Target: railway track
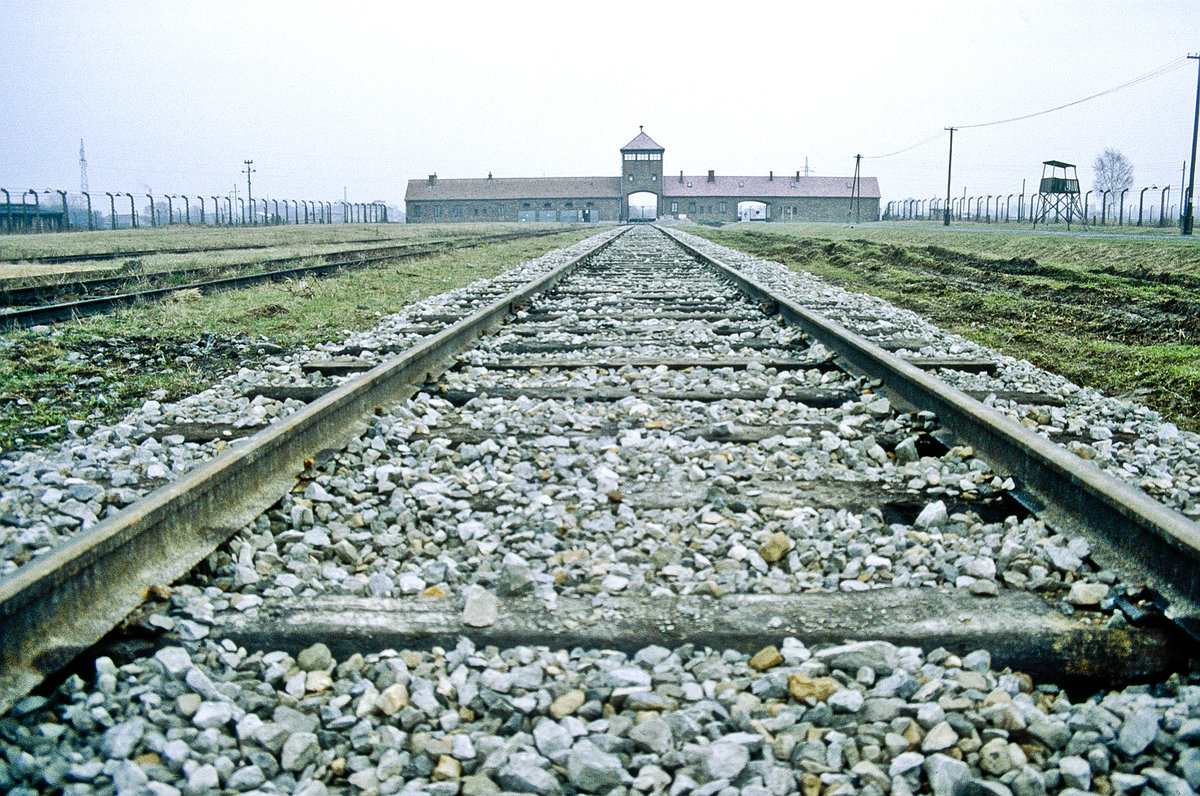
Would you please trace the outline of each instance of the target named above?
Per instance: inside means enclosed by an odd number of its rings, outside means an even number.
[[[19,257],[1,257],[0,262],[11,263],[19,263],[23,262],[49,264],[59,264],[126,259],[170,254],[209,253],[223,251],[259,250],[273,248],[276,244],[244,244],[231,246],[189,247],[179,247],[148,249],[137,249],[95,252],[85,252],[57,255],[34,255]],[[402,238],[384,238],[373,237],[343,240],[335,242],[342,244],[367,243],[375,244],[392,240],[402,240]]]
[[[767,286],[645,226],[605,236],[471,293],[458,293],[348,343],[280,364],[261,384],[241,383],[245,414],[274,424],[157,421],[119,434],[121,444],[211,460],[76,534],[63,522],[64,540],[0,578],[0,680],[9,749],[26,749],[17,773],[49,761],[60,785],[95,768],[115,783],[154,780],[185,790],[266,788],[304,792],[519,792],[898,793],[1025,793],[1096,789],[1182,792],[1196,773],[1200,696],[1169,674],[1185,666],[1196,601],[1194,523],[1066,453],[930,374],[989,374],[997,363],[966,356],[890,354]],[[24,695],[124,619],[123,641],[147,633],[150,647],[120,666],[106,656],[51,697]],[[1115,692],[1076,707],[1075,696],[1149,676],[1175,685]],[[48,733],[79,756],[60,760],[41,741]],[[62,501],[76,486],[45,480]],[[1054,396],[1026,395],[1029,405],[1054,405]]]
[[[449,248],[466,248],[509,240],[557,234],[562,230],[509,233],[477,237],[466,241],[445,240],[395,246],[340,251],[316,257],[322,262],[306,265],[294,265],[315,259],[311,256],[275,258],[248,264],[187,269],[0,287],[0,303],[11,308],[0,311],[0,326],[26,326],[54,322],[84,315],[107,312],[119,307],[140,302],[157,300],[181,290],[194,289],[205,293],[240,288],[272,281],[323,275],[347,269],[365,267],[383,262],[431,255]],[[252,272],[206,278],[250,268]],[[62,301],[71,295],[82,295],[86,298]]]

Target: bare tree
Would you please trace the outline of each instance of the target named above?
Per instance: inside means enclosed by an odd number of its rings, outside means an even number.
[[[1120,191],[1131,187],[1133,183],[1133,167],[1126,157],[1118,150],[1111,148],[1106,148],[1103,153],[1097,156],[1093,163],[1094,177],[1093,189],[1098,192],[1112,191],[1115,196]]]

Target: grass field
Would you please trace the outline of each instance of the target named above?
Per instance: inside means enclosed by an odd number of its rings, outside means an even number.
[[[769,224],[692,227],[688,230],[727,246],[818,275],[846,289],[875,295],[917,312],[945,329],[1111,394],[1149,405],[1187,428],[1200,431],[1200,241],[1172,235],[1144,235],[1129,239],[1092,234],[1045,234],[976,229],[907,228],[881,223],[849,226],[829,224]]]
[[[88,427],[113,421],[151,397],[167,401],[199,391],[242,364],[241,349],[227,341],[245,336],[287,349],[343,337],[344,331],[370,328],[383,316],[419,299],[498,274],[550,250],[568,246],[600,230],[594,226],[566,228],[561,234],[450,251],[320,278],[281,282],[205,296],[186,291],[164,302],[127,307],[112,315],[92,316],[45,331],[9,331],[0,333],[0,451],[62,438],[68,419],[85,420]],[[418,234],[431,238],[464,233],[463,225],[445,226],[423,225]],[[479,225],[479,235],[517,230],[515,225]],[[283,256],[269,249],[258,256]],[[389,233],[406,229],[398,224]]]

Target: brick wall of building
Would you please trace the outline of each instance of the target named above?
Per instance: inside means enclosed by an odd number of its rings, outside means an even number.
[[[406,201],[407,222],[412,223],[440,223],[542,221],[584,221],[586,215],[589,222],[618,222],[620,217],[620,202],[612,197],[587,199],[534,199],[497,201],[479,200]],[[553,219],[547,217],[552,213]]]
[[[877,178],[863,178],[866,193],[856,214],[849,195],[850,178],[795,176],[716,175],[671,177],[664,175],[664,149],[643,132],[621,149],[621,177],[503,178],[438,180],[434,173],[426,181],[410,180],[406,200],[408,223],[447,223],[493,221],[565,221],[626,222],[629,195],[647,190],[657,196],[657,218],[686,216],[700,222],[739,222],[738,203],[750,201],[763,202],[770,210],[753,218],[774,222],[878,220],[880,207]]]
[[[763,202],[769,209],[768,222],[804,222],[808,221],[843,222],[856,218],[854,209],[849,198],[827,198],[809,197],[782,199],[775,197],[732,196],[720,197],[673,197],[668,195],[664,199],[664,215],[671,217],[685,216],[695,221],[734,222],[739,221],[738,206],[740,202],[754,201]],[[863,197],[859,216],[862,221],[876,221],[879,217],[879,199]]]

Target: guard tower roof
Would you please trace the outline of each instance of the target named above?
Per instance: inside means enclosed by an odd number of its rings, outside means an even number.
[[[1048,160],[1043,162],[1044,165],[1060,168],[1074,168],[1075,164],[1068,163],[1056,160]]]
[[[629,151],[656,151],[661,152],[665,149],[643,132],[639,132],[637,136],[620,149],[622,152]]]

